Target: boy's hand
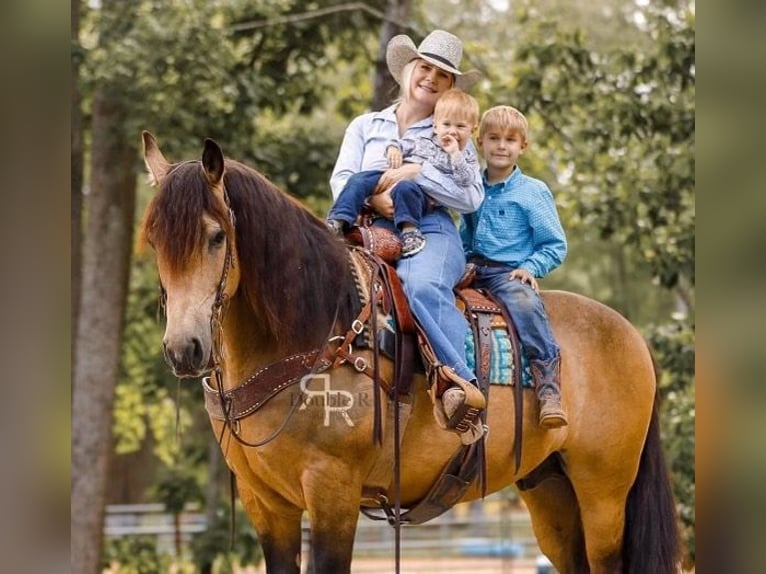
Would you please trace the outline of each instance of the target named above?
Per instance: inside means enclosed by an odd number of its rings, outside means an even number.
[[[527,283],[532,287],[534,291],[539,293],[539,287],[537,282],[534,276],[528,271],[520,268],[512,270],[509,275],[509,280],[519,279],[523,283]]]
[[[395,169],[401,167],[403,160],[402,153],[396,146],[391,146],[386,149],[386,154],[389,165],[389,167]]]
[[[460,152],[458,142],[453,136],[445,135],[440,138],[440,140],[442,147],[448,154],[453,154]]]

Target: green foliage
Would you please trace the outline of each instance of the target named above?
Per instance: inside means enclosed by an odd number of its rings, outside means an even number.
[[[694,382],[695,364],[694,332],[680,320],[653,329],[648,340],[661,369],[660,387],[662,400],[662,439],[670,464],[670,469],[673,480],[674,493],[679,504],[679,512],[684,531],[688,555],[693,561],[696,553],[695,518],[695,390]]]
[[[161,555],[157,552],[156,539],[153,535],[139,535],[119,538],[113,538],[105,540],[105,547],[102,556],[102,570],[117,565],[117,569],[111,571],[117,574],[163,574],[169,571],[172,558],[167,555]]]
[[[166,511],[175,514],[181,513],[186,505],[191,502],[201,502],[203,499],[202,491],[195,475],[188,469],[177,467],[165,473],[165,475],[155,486],[153,490],[153,498],[160,501],[165,505]]]
[[[218,140],[231,157],[248,159],[262,141],[259,133],[261,118],[269,113],[308,115],[335,93],[337,77],[333,72],[350,60],[369,62],[377,45],[374,34],[380,23],[366,11],[337,12],[314,18],[311,13],[336,4],[332,2],[249,2],[194,0],[144,0],[137,2],[116,3],[118,9],[107,13],[97,9],[89,11],[83,23],[83,49],[76,54],[83,62],[82,86],[86,102],[95,85],[114,85],[113,97],[123,102],[130,111],[130,125],[120,127],[135,135],[138,146],[141,129],[148,129],[157,135],[170,158],[198,154],[204,136]],[[309,15],[296,23],[285,23],[284,18],[301,14]],[[120,34],[103,34],[100,38],[95,31],[104,29],[120,30]],[[102,17],[114,20],[100,25]]]
[[[329,175],[333,168],[345,127],[341,121],[329,119],[320,114],[310,117],[296,115],[276,116],[269,113],[263,118],[262,127],[258,131],[258,137],[261,144],[255,147],[254,155],[255,159],[250,164],[263,173],[282,189],[304,201],[314,199],[313,204],[317,209],[317,213],[323,216],[329,207],[331,195],[329,185]],[[323,206],[315,199],[326,198],[327,204]]]
[[[235,565],[240,567],[257,566],[263,558],[262,550],[249,520],[242,510],[237,508],[235,527],[236,531],[234,539],[231,538],[231,515],[227,505],[215,514],[215,519],[205,532],[194,536],[192,548],[194,562],[200,572],[212,572],[215,565],[215,571],[219,574],[232,574]]]
[[[623,245],[634,252],[630,255],[643,264],[662,287],[673,288],[683,281],[694,284],[694,34],[691,25],[677,26],[655,14],[651,14],[656,43],[654,50],[639,54],[628,48],[601,55],[585,48],[581,33],[560,33],[554,24],[528,21],[529,40],[517,50],[517,79],[507,86],[510,100],[540,122],[539,142],[562,186],[562,193],[578,206],[567,226],[576,232],[595,232],[599,239]]]

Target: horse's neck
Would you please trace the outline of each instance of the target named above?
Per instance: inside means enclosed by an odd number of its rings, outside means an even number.
[[[232,298],[224,319],[224,335],[223,339],[224,347],[224,361],[223,368],[225,388],[230,388],[238,385],[259,368],[281,358],[276,343],[267,331],[262,328],[263,322],[253,313],[241,294]]]

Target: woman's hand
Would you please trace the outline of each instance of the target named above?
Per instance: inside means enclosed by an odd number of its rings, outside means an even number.
[[[398,168],[386,170],[381,176],[375,189],[374,193],[377,194],[388,191],[395,185],[401,181],[414,179],[420,172],[421,168],[421,164],[407,163]]]
[[[394,210],[393,201],[391,197],[391,191],[394,186],[401,181],[410,180],[417,176],[421,169],[419,164],[407,163],[398,168],[386,170],[381,176],[373,193],[368,200],[369,205],[380,215],[388,219],[393,219],[394,215]]]

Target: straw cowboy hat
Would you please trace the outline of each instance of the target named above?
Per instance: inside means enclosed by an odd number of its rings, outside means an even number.
[[[463,45],[461,40],[451,33],[441,30],[435,30],[424,39],[417,48],[412,40],[407,35],[397,35],[390,40],[387,47],[386,60],[390,72],[397,83],[401,83],[401,74],[406,64],[417,58],[423,59],[433,65],[454,75],[456,87],[465,90],[478,81],[480,75],[478,71],[474,70],[462,73],[458,68],[462,58]]]

